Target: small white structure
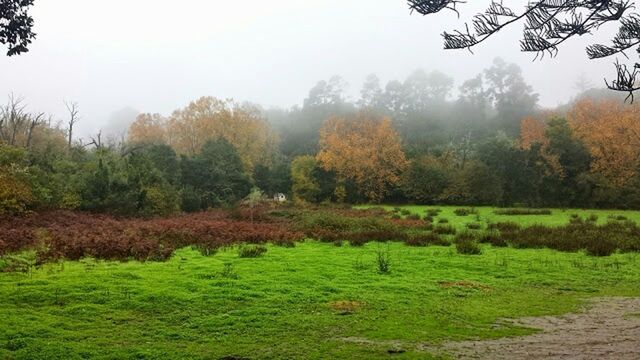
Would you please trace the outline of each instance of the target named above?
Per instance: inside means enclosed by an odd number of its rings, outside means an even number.
[[[286,199],[286,195],[282,193],[277,193],[275,194],[274,195],[273,200],[277,202],[284,202],[288,199]]]

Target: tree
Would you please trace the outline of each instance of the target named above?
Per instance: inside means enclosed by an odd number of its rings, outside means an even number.
[[[29,51],[28,47],[36,36],[33,30],[34,22],[29,13],[30,8],[33,4],[34,0],[0,0],[0,44],[8,46],[7,56],[17,55]]]
[[[444,163],[441,159],[432,155],[428,155],[411,161],[408,169],[403,175],[403,188],[406,195],[409,200],[421,204],[433,204],[441,200],[442,194],[447,187],[451,179],[453,172],[449,165]]]
[[[488,97],[492,102],[497,114],[497,123],[502,130],[513,136],[517,135],[519,130],[518,126],[521,119],[535,112],[538,100],[538,94],[533,93],[532,87],[528,85],[522,76],[520,67],[515,64],[509,64],[499,58],[495,58],[492,66],[484,72],[485,77],[488,83]]]
[[[383,92],[380,86],[380,79],[374,74],[370,74],[366,79],[361,90],[361,97],[357,104],[362,108],[379,109],[383,106],[382,96],[383,98]]]
[[[33,143],[34,134],[38,128],[45,124],[44,117],[44,113],[34,114],[30,114],[26,112],[26,105],[23,105],[23,98],[15,98],[12,94],[9,98],[7,105],[0,107],[0,141],[13,146],[23,146],[30,149]]]
[[[270,164],[277,142],[277,138],[270,128],[268,123],[262,117],[258,108],[247,104],[239,104],[231,100],[224,101],[211,97],[203,97],[191,103],[185,108],[174,112],[168,122],[165,131],[168,143],[180,154],[193,155],[199,152],[208,140],[224,139],[235,148],[242,161],[245,169],[249,174],[257,164]]]
[[[227,204],[232,204],[248,195],[251,190],[251,182],[244,170],[241,158],[235,148],[227,141],[223,139],[210,140],[203,145],[201,152],[190,158],[183,156],[181,163],[181,173],[182,183],[185,188],[183,202],[187,211],[194,211]]]
[[[390,187],[399,183],[400,175],[407,165],[405,155],[402,149],[399,136],[393,127],[390,119],[378,117],[368,112],[359,112],[356,116],[345,118],[334,117],[327,120],[320,132],[320,151],[316,157],[323,169],[336,172],[339,182],[353,180],[362,194],[372,201],[379,202],[383,200]]]
[[[295,157],[291,164],[292,191],[294,201],[303,202],[316,202],[318,196],[320,192],[320,187],[313,175],[314,171],[317,166],[317,161],[313,156],[307,155]]]
[[[18,148],[13,146],[0,144],[0,216],[5,215],[18,215],[24,213],[33,205],[35,198],[29,182],[29,171],[27,153],[24,149]]]
[[[462,168],[457,170],[453,175],[451,180],[441,196],[440,200],[455,204],[484,205],[500,203],[502,195],[502,189],[500,181],[497,175],[490,170],[486,164],[478,161],[471,161]]]
[[[590,155],[587,148],[583,142],[577,138],[565,118],[554,116],[546,122],[545,137],[549,140],[544,150],[548,155],[545,159],[553,159],[552,163],[545,164],[553,170],[546,171],[541,188],[543,199],[546,203],[564,206],[575,205],[583,205],[579,203],[584,200],[583,193],[581,193],[579,184],[583,175],[589,171],[590,163]]]
[[[64,102],[69,114],[68,129],[68,146],[70,149],[72,145],[72,141],[73,131],[74,127],[80,119],[78,115],[79,113],[79,108],[77,102]]]
[[[159,114],[154,114],[144,113],[137,116],[135,121],[129,126],[128,137],[129,141],[135,143],[160,144],[169,142],[166,126],[167,120]]]
[[[304,101],[304,107],[311,107],[332,104],[340,104],[345,102],[344,93],[349,84],[341,77],[336,75],[329,79],[329,81],[319,81],[310,91],[308,96]]]
[[[595,100],[587,98],[576,102],[567,115],[569,123],[578,138],[582,140],[588,147],[592,157],[591,170],[602,175],[617,185],[623,185],[633,179],[640,167],[640,109],[638,105],[625,106],[614,100]]]
[[[593,44],[587,47],[587,54],[590,59],[601,58],[622,54],[637,47],[637,51],[640,56],[640,15],[631,12],[634,7],[634,2],[623,0],[595,0],[563,1],[531,0],[522,11],[514,11],[499,0],[488,0],[489,5],[485,12],[474,16],[471,26],[467,25],[465,30],[443,33],[445,49],[470,49],[485,41],[498,32],[518,22],[524,22],[523,37],[519,44],[522,51],[535,53],[537,58],[541,58],[545,55],[554,56],[558,53],[560,45],[571,38],[598,31],[600,27],[608,23],[620,23],[619,33],[613,38],[612,45]],[[610,89],[627,93],[633,102],[633,92],[640,90],[638,81],[640,72],[640,60],[629,67],[616,61],[617,79],[605,83]],[[408,0],[410,9],[424,15],[436,13],[446,9],[458,13],[457,6],[466,2],[459,0]]]

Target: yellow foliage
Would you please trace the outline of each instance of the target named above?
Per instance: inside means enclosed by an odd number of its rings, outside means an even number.
[[[0,172],[0,215],[18,215],[27,211],[29,205],[35,200],[30,186],[25,182],[20,180],[14,176],[6,173]]]
[[[241,105],[231,100],[220,100],[213,97],[203,97],[187,105],[184,109],[176,110],[169,119],[165,119],[158,115],[141,114],[129,130],[129,140],[136,142],[164,142],[170,145],[177,153],[191,155],[198,153],[204,144],[210,140],[222,138],[229,142],[237,151],[246,170],[250,171],[258,164],[269,165],[277,143],[277,137],[270,128],[266,120],[262,118],[258,109],[247,105]]]
[[[401,146],[400,137],[393,127],[390,118],[381,118],[366,112],[361,112],[350,118],[333,117],[327,120],[320,131],[320,151],[316,157],[323,168],[337,173],[339,180],[351,179],[355,182],[361,192],[371,200],[378,202],[383,200],[390,186],[398,184],[400,180],[400,175],[407,166],[407,161]]]
[[[614,100],[598,100],[584,99],[577,102],[568,113],[568,121],[574,132],[588,147],[592,157],[591,167],[592,171],[603,175],[617,184],[622,185],[632,178],[640,165],[640,106],[636,104],[630,105]]]

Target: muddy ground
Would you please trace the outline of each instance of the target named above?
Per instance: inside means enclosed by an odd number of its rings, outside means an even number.
[[[448,354],[457,359],[552,359],[575,360],[597,359],[636,360],[640,359],[640,298],[601,298],[591,301],[580,313],[557,316],[522,318],[511,322],[520,326],[541,329],[540,333],[521,337],[479,341],[449,342],[437,347],[425,345],[420,349],[433,353]]]
[[[572,360],[610,359],[621,360],[640,360],[640,298],[617,298],[601,298],[590,300],[579,313],[554,316],[523,318],[515,320],[502,320],[518,326],[540,329],[540,332],[532,335],[488,340],[447,342],[441,345],[419,344],[415,350],[441,355],[447,355],[455,359],[508,360],[516,359],[521,360],[555,359]],[[339,340],[357,343],[388,347],[390,353],[403,352],[416,345],[409,345],[400,341],[378,341],[362,338],[350,337]]]

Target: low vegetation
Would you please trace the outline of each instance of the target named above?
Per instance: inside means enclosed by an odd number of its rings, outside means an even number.
[[[507,209],[496,209],[494,214],[501,215],[551,215],[551,210],[545,209],[523,208],[511,208]]]
[[[137,359],[144,358],[182,359],[187,358],[244,359],[305,358],[389,359],[389,350],[404,350],[400,357],[432,359],[424,345],[454,339],[487,339],[531,334],[533,330],[502,323],[496,327],[497,319],[561,314],[578,310],[584,298],[604,296],[640,296],[640,258],[637,253],[614,254],[609,257],[592,257],[580,252],[571,253],[542,249],[499,248],[481,243],[482,255],[457,254],[456,249],[437,246],[410,247],[397,243],[334,247],[332,243],[308,241],[291,248],[266,244],[267,252],[257,258],[240,258],[235,247],[220,248],[214,256],[206,256],[188,247],[176,251],[174,256],[163,262],[113,262],[87,258],[77,261],[50,262],[21,271],[0,273],[0,359],[31,359],[35,357],[50,359],[99,358]],[[13,257],[28,259],[29,254],[22,253]]]

